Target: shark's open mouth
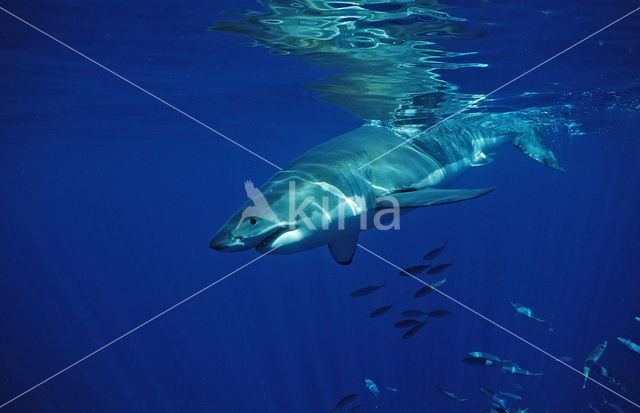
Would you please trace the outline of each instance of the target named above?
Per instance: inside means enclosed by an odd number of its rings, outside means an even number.
[[[288,231],[288,227],[280,227],[275,230],[269,235],[257,244],[256,249],[259,253],[263,253],[267,251],[274,240],[282,234]]]

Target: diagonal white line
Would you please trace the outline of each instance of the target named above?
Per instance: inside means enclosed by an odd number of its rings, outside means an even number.
[[[407,144],[418,137],[448,120],[489,97],[525,76],[558,57],[612,26],[636,12],[640,10],[640,6],[589,35],[533,67],[485,95],[473,101],[457,111],[405,141],[363,165],[358,168],[358,171],[365,167],[401,147]]]
[[[0,6],[1,10],[49,38],[108,72],[202,126],[213,132],[258,158],[280,170],[282,168],[261,156],[164,100],[86,55],[11,12]],[[274,248],[219,279],[139,325],[73,363],[6,402],[0,406],[2,408],[39,387],[54,378],[141,328],[151,322],[193,298],[227,278],[278,248]],[[603,31],[639,10],[639,7],[619,18],[523,73],[485,95],[473,101],[466,106],[409,139],[358,168],[359,170],[381,158],[444,122],[483,100],[549,62]],[[404,272],[421,283],[428,286],[440,294],[523,342],[584,377],[583,373],[544,350],[480,313],[411,274],[360,244],[356,244],[361,248],[390,265]],[[623,396],[592,378],[586,377],[591,381],[640,409],[640,405]]]
[[[249,153],[274,167],[280,171],[282,168],[222,133],[199,120],[154,94],[144,88],[112,70],[67,44],[57,38],[25,20],[4,8],[0,6],[1,10],[61,45],[106,71],[153,98],[193,121],[237,146]]]
[[[116,338],[92,352],[47,378],[2,404],[0,408],[1,409],[51,380],[56,377],[112,345],[136,331],[162,316],[195,297],[241,270],[267,255],[280,247],[276,247],[268,251],[229,273],[168,308]]]
[[[583,377],[586,377],[582,372],[546,351],[527,340],[472,308],[468,306],[456,299],[434,287],[381,256],[358,243],[357,246],[384,262],[406,274],[422,284],[429,287],[451,301],[457,304],[509,334],[526,344],[565,366]],[[591,377],[586,376],[589,380],[619,397],[636,407],[640,408],[640,404],[638,404],[599,382]]]

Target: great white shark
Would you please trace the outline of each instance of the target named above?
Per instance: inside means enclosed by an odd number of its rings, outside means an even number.
[[[380,212],[388,211],[391,219],[395,210],[405,213],[416,208],[457,202],[475,198],[491,192],[494,188],[465,189],[452,189],[446,188],[463,173],[471,168],[489,163],[494,149],[509,142],[532,158],[556,170],[563,170],[537,128],[529,119],[512,112],[501,114],[466,114],[445,122],[413,139],[398,129],[380,125],[368,124],[329,140],[302,154],[283,169],[275,173],[258,191],[248,182],[246,188],[250,198],[222,227],[210,242],[210,248],[225,252],[233,252],[255,248],[261,253],[272,250],[278,254],[288,254],[300,252],[327,244],[334,259],[340,264],[350,264],[354,255],[360,231],[382,223]]]

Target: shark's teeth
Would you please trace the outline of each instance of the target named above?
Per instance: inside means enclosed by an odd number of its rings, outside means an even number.
[[[275,240],[278,236],[287,231],[287,227],[280,227],[274,231],[269,235],[261,241],[260,241],[256,247],[256,250],[261,253],[263,253],[273,240]]]

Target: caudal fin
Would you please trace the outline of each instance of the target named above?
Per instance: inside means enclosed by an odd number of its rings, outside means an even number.
[[[530,127],[521,133],[518,133],[512,143],[517,148],[522,152],[532,158],[544,164],[549,167],[559,171],[566,171],[558,162],[555,156],[544,140],[539,130],[534,127]]]

